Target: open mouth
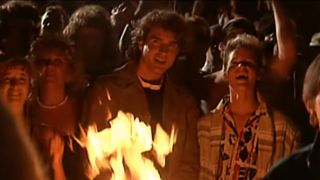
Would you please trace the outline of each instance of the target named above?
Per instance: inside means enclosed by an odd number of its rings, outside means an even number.
[[[155,58],[155,60],[156,62],[161,64],[165,64],[166,61],[163,59],[159,58]]]
[[[248,78],[248,76],[246,75],[237,75],[236,78],[238,80],[247,80]]]

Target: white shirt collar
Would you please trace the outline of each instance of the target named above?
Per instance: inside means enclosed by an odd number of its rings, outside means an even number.
[[[161,80],[160,84],[152,84],[148,82],[147,82],[144,80],[138,75],[137,75],[140,82],[143,88],[147,88],[153,90],[160,90],[162,86],[163,82],[163,77]]]

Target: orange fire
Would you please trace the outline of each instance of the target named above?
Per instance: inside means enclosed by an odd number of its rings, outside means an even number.
[[[165,167],[165,157],[172,151],[174,143],[176,142],[177,134],[175,127],[173,127],[170,136],[163,130],[159,124],[157,123],[154,141],[152,141],[152,134],[151,127],[142,122],[131,114],[119,111],[117,117],[110,122],[111,127],[98,132],[96,126],[91,126],[89,127],[85,137],[80,142],[80,144],[87,149],[88,156],[91,168],[90,178],[93,178],[100,174],[102,170],[109,169],[112,174],[111,179],[118,180],[132,179],[151,180],[156,180],[160,179],[160,175],[154,166],[153,161],[144,156],[144,153],[151,152],[150,154],[154,155],[154,158],[161,167]]]

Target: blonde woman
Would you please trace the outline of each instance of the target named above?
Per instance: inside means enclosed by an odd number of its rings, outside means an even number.
[[[72,56],[72,47],[68,40],[61,36],[41,36],[32,44],[30,56],[36,72],[35,87],[30,106],[30,115],[34,130],[33,134],[46,161],[50,166],[51,164],[52,176],[56,179],[61,179],[65,176],[62,161],[63,154],[68,148],[64,146],[64,142],[63,140],[73,134],[80,118],[82,103],[81,92],[82,94],[84,85],[82,82],[79,67],[73,59]]]

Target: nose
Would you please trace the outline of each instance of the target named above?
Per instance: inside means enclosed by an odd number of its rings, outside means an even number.
[[[16,86],[17,84],[17,79],[11,79],[10,82],[11,87],[12,86]]]
[[[10,79],[9,89],[14,90],[16,90],[18,88],[18,84],[19,85],[17,80],[16,79],[12,79],[11,81]]]
[[[161,53],[162,52],[168,52],[169,50],[169,45],[165,44],[161,44],[159,49]]]
[[[48,60],[44,62],[44,65],[47,67],[51,65],[52,67],[53,63],[53,62],[49,60]]]
[[[43,67],[41,68],[47,69],[51,69],[55,67],[56,66],[55,62],[50,60],[45,60],[47,61],[43,61],[41,66]]]

